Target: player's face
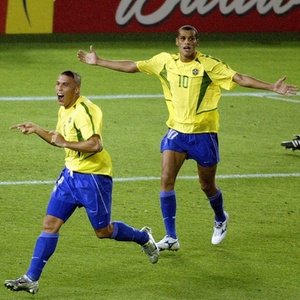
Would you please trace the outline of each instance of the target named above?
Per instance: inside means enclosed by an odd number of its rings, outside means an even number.
[[[58,99],[58,101],[60,105],[66,107],[64,108],[69,108],[75,103],[79,96],[80,89],[78,85],[75,80],[71,77],[64,75],[59,75],[59,76],[56,82],[56,86],[55,88]]]
[[[176,39],[176,44],[178,47],[180,55],[181,60],[185,62],[191,61],[195,58],[196,48],[198,46],[199,40],[196,38],[194,30],[180,30],[179,33],[178,37]]]

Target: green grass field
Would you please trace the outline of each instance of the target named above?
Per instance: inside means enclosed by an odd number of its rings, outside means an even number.
[[[79,209],[63,227],[56,252],[46,266],[40,280],[40,292],[34,296],[24,293],[14,293],[0,287],[0,299],[81,300],[117,300],[136,299],[171,300],[226,299],[235,300],[298,299],[300,294],[299,227],[300,210],[299,205],[300,153],[284,150],[279,142],[292,138],[294,134],[300,133],[299,118],[300,93],[292,99],[265,92],[258,97],[251,93],[262,92],[238,87],[229,93],[225,92],[220,104],[221,128],[219,136],[221,156],[218,172],[218,184],[224,193],[225,207],[230,216],[227,239],[217,247],[210,243],[213,223],[213,214],[197,181],[195,161],[187,161],[181,171],[176,187],[178,200],[177,227],[182,248],[177,252],[162,252],[158,263],[152,266],[137,244],[96,239],[83,209]],[[88,50],[90,43],[104,57],[114,59],[146,59],[161,51],[178,51],[171,39],[139,38],[129,39],[88,36],[84,38],[62,36],[67,40],[51,39],[27,41],[23,38],[3,38],[0,44],[0,119],[1,146],[0,195],[1,203],[0,282],[24,274],[28,267],[35,241],[40,232],[46,206],[55,180],[63,167],[64,151],[48,145],[36,136],[25,136],[16,131],[10,131],[8,126],[25,121],[31,121],[49,129],[55,128],[58,107],[54,89],[57,76],[62,70],[71,69],[82,74],[82,95],[97,96],[94,102],[102,108],[104,115],[104,144],[112,157],[114,165],[113,220],[121,220],[135,227],[151,226],[157,241],[165,235],[160,211],[159,196],[160,156],[159,149],[161,136],[166,132],[167,111],[162,97],[135,98],[131,95],[156,95],[163,94],[157,78],[141,74],[124,74],[85,65],[77,61],[76,52],[80,49]],[[285,75],[289,83],[299,85],[300,63],[299,41],[281,39],[275,35],[264,40],[210,39],[206,36],[199,49],[225,61],[235,70],[272,82]],[[48,100],[23,100],[19,97],[54,97]],[[124,95],[119,100],[115,95]],[[102,100],[98,96],[108,96]]]

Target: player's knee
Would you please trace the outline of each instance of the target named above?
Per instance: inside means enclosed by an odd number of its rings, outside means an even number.
[[[47,215],[44,219],[43,224],[43,230],[44,232],[53,233],[57,233],[62,225],[63,223],[64,222],[60,219],[52,216]]]
[[[175,185],[174,180],[171,180],[170,177],[166,176],[162,176],[161,181],[161,189],[162,191],[166,191],[173,190]]]
[[[216,186],[214,185],[209,184],[204,182],[201,183],[201,188],[204,193],[209,197],[216,194],[217,190]]]
[[[97,230],[95,230],[96,236],[100,239],[111,238],[113,231],[113,226],[114,225],[110,224],[105,227]]]
[[[107,234],[100,232],[96,232],[96,234],[97,238],[102,239],[109,238],[107,235]]]

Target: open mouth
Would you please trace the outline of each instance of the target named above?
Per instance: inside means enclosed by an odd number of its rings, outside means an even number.
[[[64,97],[64,95],[62,94],[57,94],[58,100],[58,101],[62,101]]]

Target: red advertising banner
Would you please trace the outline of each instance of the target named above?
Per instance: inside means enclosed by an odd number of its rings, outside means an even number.
[[[1,34],[5,33],[6,19],[7,10],[8,0],[2,0],[0,6],[0,34]]]
[[[181,26],[185,24],[193,25],[201,32],[213,33],[238,32],[300,32],[300,0],[160,0],[49,0],[45,1],[29,0],[0,0],[0,33],[101,33],[150,32],[174,32]]]
[[[108,1],[98,0],[56,0],[55,4],[54,23],[53,32],[68,33],[68,32],[89,33],[138,32],[175,32],[182,24],[189,24],[194,26],[201,32],[300,32],[300,0],[166,0],[162,1],[154,0],[112,0]]]

